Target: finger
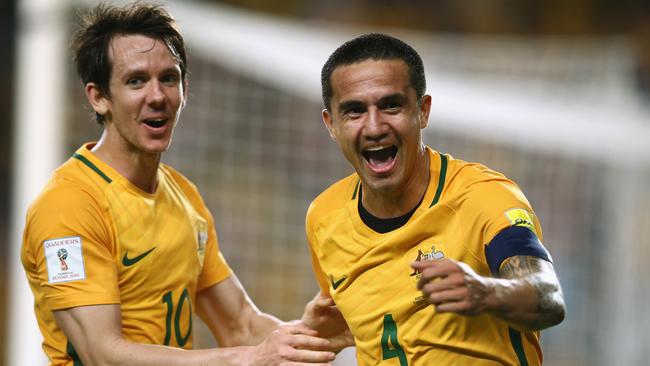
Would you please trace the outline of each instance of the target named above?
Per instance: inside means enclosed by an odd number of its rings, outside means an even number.
[[[449,258],[442,258],[438,259],[422,260],[411,262],[411,267],[414,268],[419,269],[423,269],[428,267],[443,266],[452,265],[456,263],[458,263],[454,260]]]
[[[410,263],[410,266],[414,269],[422,270],[429,267],[438,265],[438,261],[436,260],[418,260],[420,261],[415,261]]]
[[[302,334],[298,334],[291,337],[287,342],[291,346],[295,348],[313,350],[323,350],[327,349],[331,346],[331,342],[328,339],[316,337],[317,336]]]
[[[300,322],[286,327],[285,330],[288,333],[292,335],[298,335],[303,334],[311,336],[315,336],[319,333],[317,331],[310,328],[304,324]]]
[[[418,280],[417,288],[420,289],[426,284],[433,280],[442,278],[443,279],[454,275],[455,274],[464,274],[460,266],[454,262],[449,261],[441,263],[437,265],[428,267],[422,270],[419,281]]]
[[[281,365],[286,366],[332,366],[332,364],[330,363],[316,363],[308,362],[310,363],[300,362],[286,362]]]
[[[456,302],[448,302],[440,304],[435,306],[437,313],[445,313],[449,312],[456,313],[465,314],[469,315],[475,313],[472,311],[472,306],[471,302],[467,301],[460,301]]]
[[[430,267],[426,268],[421,272],[420,277],[417,283],[417,288],[421,290],[423,286],[435,280],[442,279],[446,278],[449,274],[448,270],[443,267],[437,266],[435,267]]]
[[[443,279],[426,283],[420,289],[423,294],[429,294],[454,289],[460,287],[458,284],[448,278]]]
[[[440,291],[433,293],[428,293],[426,296],[427,299],[431,304],[438,305],[450,303],[455,303],[465,301],[467,300],[467,290],[464,288],[456,288],[448,290]]]
[[[426,293],[431,292],[435,292],[460,287],[467,287],[468,284],[464,274],[459,272],[455,272],[450,274],[443,278],[440,278],[436,280],[425,282],[424,281],[420,289],[421,291]]]
[[[334,300],[330,297],[325,295],[321,295],[313,301],[314,306],[319,308],[323,308],[335,305]]]
[[[332,361],[336,358],[334,352],[303,349],[293,349],[288,351],[286,355],[286,360],[301,363],[307,363],[311,364],[316,363],[327,363]]]

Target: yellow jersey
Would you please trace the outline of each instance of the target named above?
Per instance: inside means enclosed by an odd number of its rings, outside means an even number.
[[[332,185],[313,201],[307,213],[306,232],[311,251],[314,270],[321,289],[331,295],[344,316],[355,339],[358,365],[417,366],[444,365],[540,365],[542,358],[538,332],[520,333],[499,318],[486,314],[468,317],[452,313],[436,313],[415,287],[420,274],[410,267],[412,261],[449,258],[466,263],[479,275],[491,277],[491,264],[486,255],[492,239],[506,228],[523,227],[535,235],[535,241],[541,240],[541,227],[527,200],[516,184],[502,175],[479,164],[469,163],[427,149],[430,165],[430,176],[427,189],[421,202],[403,225],[383,233],[375,231],[366,225],[359,213],[361,185],[358,175],[353,174]],[[519,255],[518,249],[508,250],[502,248],[487,254],[501,261],[511,255]]]
[[[21,258],[35,301],[35,311],[39,327],[44,337],[43,348],[52,365],[81,365],[77,354],[53,318],[52,311],[74,307],[101,304],[120,304],[123,332],[126,339],[141,343],[167,345],[184,348],[192,348],[192,316],[196,293],[229,277],[231,270],[219,250],[213,219],[195,186],[171,167],[161,164],[157,173],[158,185],[154,193],[144,192],[99,159],[90,150],[94,144],[86,144],[78,149],[74,155],[56,170],[44,189],[28,209],[21,253]]]

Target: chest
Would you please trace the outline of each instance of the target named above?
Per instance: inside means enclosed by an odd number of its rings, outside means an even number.
[[[420,274],[409,265],[415,261],[448,258],[467,263],[478,273],[488,274],[489,270],[484,260],[482,238],[472,234],[463,218],[442,205],[415,216],[401,228],[384,234],[375,233],[349,218],[333,220],[317,234],[320,246],[319,259],[322,269],[330,281],[330,293],[343,313],[353,333],[359,342],[376,342],[385,331],[387,319],[399,323],[406,320],[428,322],[436,313],[427,304],[416,287]]]
[[[153,197],[144,197],[123,191],[115,191],[112,195],[108,209],[112,218],[115,241],[115,260],[118,271],[118,279],[123,295],[131,290],[140,292],[143,287],[155,289],[173,287],[176,282],[194,283],[201,269],[208,229],[206,220],[200,216],[184,196],[173,191],[164,191]]]

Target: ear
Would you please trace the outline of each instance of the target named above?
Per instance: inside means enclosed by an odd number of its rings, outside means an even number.
[[[91,82],[86,84],[85,89],[86,96],[88,100],[95,112],[101,115],[106,116],[110,110],[111,103],[108,97],[98,88],[96,84]]]
[[[323,109],[322,112],[322,118],[323,122],[328,130],[329,133],[332,140],[336,141],[336,137],[334,133],[334,128],[331,113],[327,110],[329,109]]]
[[[430,95],[425,95],[422,97],[419,109],[419,118],[420,128],[423,129],[427,126],[431,107],[432,99]]]
[[[188,89],[189,83],[187,77],[186,77],[182,84],[183,88],[183,100],[182,104],[181,109],[184,109],[187,103],[188,95]]]

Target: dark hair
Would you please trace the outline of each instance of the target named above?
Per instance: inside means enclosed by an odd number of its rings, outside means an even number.
[[[111,42],[115,37],[125,35],[142,35],[163,41],[180,65],[182,81],[185,82],[187,70],[186,53],[184,42],[176,23],[169,13],[159,5],[142,1],[138,1],[121,7],[105,4],[99,4],[91,11],[82,16],[79,27],[74,33],[71,44],[77,71],[84,85],[90,82],[95,83],[100,91],[106,96],[111,96],[109,88],[112,71],[112,65],[109,55],[109,47]],[[96,113],[96,119],[98,123],[102,124],[105,117]]]
[[[384,34],[376,33],[371,33],[359,36],[346,42],[335,50],[330,56],[322,68],[321,75],[322,95],[324,104],[327,109],[330,109],[330,100],[333,95],[331,83],[331,75],[338,66],[344,65],[348,65],[368,60],[402,60],[408,65],[411,85],[415,91],[419,102],[425,93],[426,85],[423,63],[421,58],[417,52],[410,46],[404,42],[396,38]]]

